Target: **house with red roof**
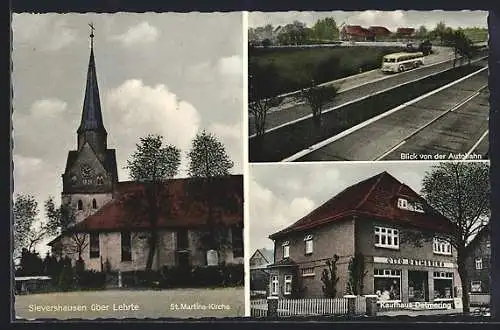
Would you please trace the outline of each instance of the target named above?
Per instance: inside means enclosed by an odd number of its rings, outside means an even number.
[[[400,36],[398,37],[403,37],[410,38],[415,36],[416,32],[415,28],[398,28],[396,32],[396,35]]]
[[[154,187],[158,192],[155,199],[159,210],[155,220],[150,219],[146,202],[150,184],[129,181],[119,182],[115,149],[108,149],[106,132],[103,122],[94,56],[93,37],[91,33],[91,47],[81,121],[77,131],[77,148],[68,153],[63,179],[62,205],[73,214],[72,221],[63,230],[61,234],[49,243],[56,258],[68,257],[74,262],[81,257],[87,269],[102,271],[133,271],[145,269],[150,248],[149,239],[152,235],[157,235],[153,258],[153,269],[159,269],[164,266],[198,266],[220,264],[243,264],[243,175],[232,175],[212,178],[208,180],[192,178],[170,179]],[[215,236],[219,237],[216,251],[213,242]]]
[[[341,40],[348,41],[374,41],[375,39],[375,34],[370,30],[362,27],[358,25],[346,25],[341,29],[340,34]]]
[[[336,275],[339,279],[336,286],[337,296],[341,297],[348,292],[349,274],[349,264],[356,255],[361,258],[365,273],[359,276],[361,284],[359,294],[377,294],[379,301],[404,303],[413,302],[449,302],[460,293],[461,286],[456,265],[456,251],[442,238],[452,230],[452,225],[448,219],[433,209],[419,194],[387,172],[383,172],[347,188],[293,224],[269,236],[274,242],[274,264],[269,266],[270,274],[270,294],[286,298],[296,295],[308,298],[324,298],[322,274],[327,267],[326,261],[338,255]]]
[[[367,29],[374,35],[374,39],[377,41],[383,40],[386,39],[391,36],[391,31],[385,27],[381,26],[371,26]]]

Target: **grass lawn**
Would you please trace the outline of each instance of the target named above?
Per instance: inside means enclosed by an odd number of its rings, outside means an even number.
[[[354,47],[330,47],[287,49],[261,48],[253,50],[249,53],[250,60],[258,66],[264,66],[271,63],[275,65],[279,74],[280,87],[278,92],[283,93],[294,91],[304,87],[310,83],[312,74],[317,83],[321,83],[346,77],[360,72],[360,70],[364,72],[380,67],[383,56],[389,53],[398,52],[405,49],[398,47],[371,47],[358,46]]]
[[[198,289],[146,290],[116,290],[54,293],[21,295],[15,297],[15,314],[17,319],[33,320],[38,319],[56,319],[65,320],[74,318],[79,319],[118,318],[193,318],[208,317],[212,318],[225,317],[240,317],[245,315],[244,287]],[[55,308],[66,308],[66,310],[46,310]],[[74,311],[66,311],[71,307]]]

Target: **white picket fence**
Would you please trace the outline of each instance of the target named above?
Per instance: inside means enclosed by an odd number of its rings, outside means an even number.
[[[278,302],[278,308],[277,312],[278,316],[307,316],[330,315],[344,315],[348,313],[348,299],[344,298],[335,298],[333,299],[320,298],[316,299],[280,299]],[[263,317],[267,316],[267,312],[268,307],[266,299],[251,300],[251,317]],[[357,297],[356,300],[355,314],[362,315],[366,313],[366,299],[363,297]]]
[[[278,316],[295,316],[302,315],[300,316],[313,315],[338,315],[347,314],[348,310],[348,300],[344,298],[336,298],[332,299],[293,299],[279,300],[278,305]]]
[[[254,317],[266,317],[268,312],[268,304],[266,299],[254,299],[256,300],[251,300],[251,316]]]

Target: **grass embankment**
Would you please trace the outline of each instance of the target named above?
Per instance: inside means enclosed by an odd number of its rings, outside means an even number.
[[[406,102],[456,80],[479,69],[479,66],[472,65],[455,68],[410,84],[403,85],[360,101],[322,114],[322,120],[323,124],[320,130],[316,129],[311,118],[303,120],[265,134],[261,145],[257,139],[249,139],[249,158],[251,162],[273,162],[280,161],[314,144],[326,139]]]
[[[397,47],[369,47],[358,46],[354,47],[327,47],[305,48],[256,48],[249,51],[249,59],[257,66],[264,66],[271,63],[275,65],[279,75],[277,79],[280,83],[277,88],[279,94],[296,91],[309,85],[312,78],[317,83],[322,83],[342,78],[363,72],[379,68],[384,55],[405,50],[405,48]]]

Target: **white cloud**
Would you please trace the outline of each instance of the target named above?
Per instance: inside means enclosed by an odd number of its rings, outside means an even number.
[[[51,99],[44,99],[35,101],[30,109],[30,113],[35,116],[42,118],[53,117],[61,114],[66,111],[67,107],[67,103],[63,101],[58,99],[53,98]]]
[[[43,165],[42,159],[33,157],[27,157],[20,155],[13,155],[14,171],[14,177],[22,178],[37,172],[41,170]]]
[[[191,66],[187,68],[185,74],[188,79],[197,82],[201,82],[203,83],[217,81],[223,84],[230,85],[234,85],[234,80],[242,80],[243,64],[241,55],[231,55],[233,56],[222,57],[215,61],[205,61]]]
[[[241,140],[242,136],[242,130],[241,123],[237,123],[232,125],[228,125],[220,123],[215,123],[210,126],[208,130],[214,134],[218,137],[224,140],[234,139],[239,140]]]
[[[292,198],[290,201],[286,200],[275,194],[252,178],[250,185],[250,200],[249,204],[250,212],[250,217],[249,222],[251,242],[250,247],[252,253],[256,248],[268,247],[272,247],[272,241],[267,237],[271,234],[287,227],[308,213],[315,207],[315,203],[309,198],[300,196]]]
[[[157,40],[160,34],[159,30],[155,27],[151,25],[147,22],[143,22],[131,27],[124,33],[120,35],[114,36],[113,39],[120,41],[124,46],[129,47],[138,44],[142,44],[149,43],[153,42]]]
[[[34,101],[25,113],[22,113],[20,108],[16,108],[14,104],[13,119],[14,149],[18,146],[24,150],[32,150],[31,156],[36,157],[50,157],[52,156],[65,157],[63,153],[73,147],[73,140],[70,141],[58,138],[61,136],[69,136],[65,134],[74,134],[75,128],[70,126],[66,119],[68,112],[68,106],[66,102],[56,98],[48,98]]]
[[[224,57],[220,59],[217,64],[217,68],[220,74],[225,77],[231,77],[235,79],[242,79],[242,72],[243,66],[242,57],[238,55],[234,55],[229,57]]]
[[[106,101],[108,117],[112,117],[108,121],[111,144],[119,147],[118,158],[122,160],[120,168],[120,180],[125,179],[125,172],[122,168],[134,150],[139,138],[151,134],[157,134],[162,135],[167,143],[175,145],[185,153],[190,147],[193,138],[199,130],[200,116],[197,110],[188,102],[179,100],[165,85],[147,86],[140,80],[132,79],[113,89],[107,93]],[[184,166],[187,159],[182,158]]]
[[[13,25],[13,38],[15,38],[17,43],[27,44],[34,48],[45,51],[58,51],[73,43],[77,39],[77,34],[75,30],[69,27],[65,19],[59,16],[55,16],[50,14],[18,14],[13,16],[12,27]]]
[[[392,11],[383,11],[367,10],[369,11],[364,11],[348,19],[348,24],[355,24],[364,26],[379,25],[383,25],[391,30],[395,30],[401,27],[414,27],[412,26],[408,26],[407,14],[408,13],[400,10]]]

